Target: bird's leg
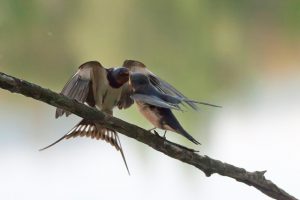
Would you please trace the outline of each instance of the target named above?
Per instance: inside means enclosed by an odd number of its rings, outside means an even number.
[[[164,139],[166,139],[166,135],[167,131],[166,129],[163,136]]]
[[[160,136],[156,130],[155,131],[156,127],[154,127],[150,129],[147,131],[151,131],[149,132],[153,131],[155,135]]]
[[[151,132],[151,131],[156,129],[156,127],[154,127],[148,130],[149,131]]]

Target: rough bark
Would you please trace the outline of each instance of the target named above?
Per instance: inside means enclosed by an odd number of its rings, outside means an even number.
[[[28,82],[5,74],[0,72],[0,87],[11,92],[21,94],[49,104],[55,107],[62,108],[71,112],[83,118],[99,122],[108,128],[112,129],[127,136],[135,139],[149,146],[158,151],[162,152],[168,156],[194,166],[204,172],[208,177],[215,173],[224,176],[232,178],[239,182],[241,182],[254,187],[270,197],[280,200],[295,200],[296,198],[290,195],[271,181],[266,179],[264,175],[266,171],[261,171],[249,172],[243,169],[221,161],[213,159],[205,155],[201,155],[192,150],[177,144],[170,142],[135,125],[126,122],[120,119],[113,117],[73,100],[49,90]]]

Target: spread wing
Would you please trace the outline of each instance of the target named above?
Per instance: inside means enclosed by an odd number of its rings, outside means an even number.
[[[93,82],[101,80],[105,80],[106,70],[102,67],[100,63],[96,61],[91,61],[85,63],[80,66],[78,70],[71,78],[64,87],[60,94],[62,94],[72,99],[74,99],[81,103],[87,102],[91,107],[95,106],[95,102],[94,95],[97,91],[97,87],[99,87],[99,84],[93,84]],[[55,116],[57,118],[65,114],[66,114],[66,116],[70,115],[71,113],[62,109],[58,108],[57,108]]]

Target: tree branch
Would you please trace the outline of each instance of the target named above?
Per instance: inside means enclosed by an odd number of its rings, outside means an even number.
[[[271,181],[266,179],[264,175],[266,171],[261,171],[249,172],[244,169],[213,159],[207,156],[202,156],[191,150],[184,147],[168,141],[137,126],[111,116],[73,100],[49,90],[23,80],[15,78],[0,72],[0,87],[11,92],[21,94],[49,104],[55,107],[61,108],[71,112],[83,118],[96,121],[106,127],[114,130],[127,136],[135,139],[143,143],[148,145],[154,149],[163,153],[173,158],[194,166],[204,172],[208,177],[215,173],[232,178],[239,182],[241,182],[254,187],[270,197],[280,200],[296,200],[296,198],[290,195],[282,189],[277,186]]]

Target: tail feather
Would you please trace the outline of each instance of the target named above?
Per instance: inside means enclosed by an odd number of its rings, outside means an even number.
[[[199,142],[188,133],[183,129],[182,129],[178,131],[181,135],[185,137],[192,142],[197,145],[201,145],[201,143]]]
[[[64,139],[68,139],[78,137],[78,136],[83,137],[85,136],[90,138],[99,140],[100,139],[105,141],[115,147],[117,151],[120,151],[123,160],[129,175],[130,175],[129,169],[126,161],[125,157],[117,132],[114,131],[100,126],[100,125],[94,123],[84,119],[80,122],[74,127],[66,134],[62,137],[58,139],[58,140],[47,146],[39,150],[42,151],[51,147],[58,143]]]
[[[204,102],[196,102],[196,103],[204,105],[213,107],[222,108],[222,106],[212,104]]]
[[[178,133],[186,138],[192,142],[198,145],[200,145],[200,142],[199,142],[195,139],[188,133],[186,132],[177,119],[170,109],[163,109],[161,108],[157,111],[159,111],[161,116],[163,116],[162,121],[163,121],[163,125],[162,127],[163,129],[172,131]]]
[[[222,108],[222,106],[217,105],[204,102],[197,101],[188,99],[184,99],[185,102],[188,103],[193,103],[200,104],[208,106]]]

